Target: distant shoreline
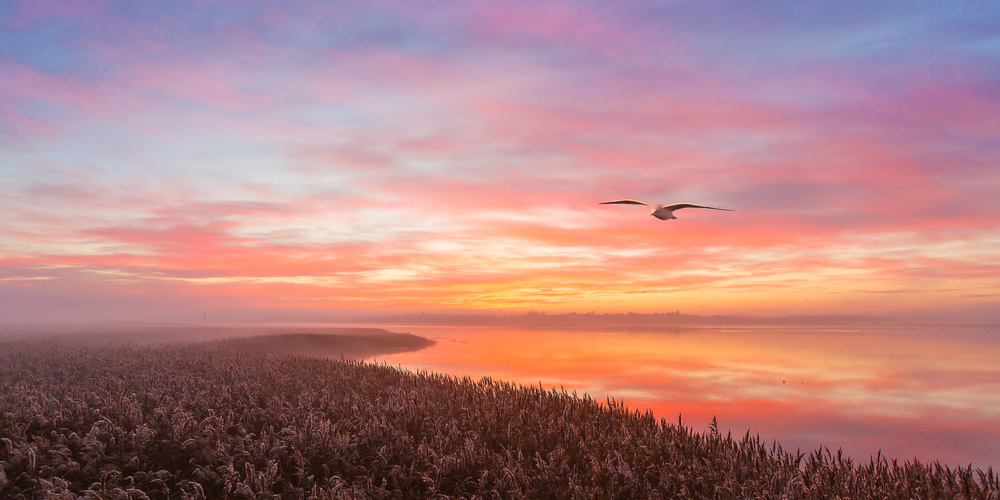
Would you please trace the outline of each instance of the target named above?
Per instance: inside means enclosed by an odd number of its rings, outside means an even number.
[[[679,313],[574,313],[552,314],[530,312],[521,315],[505,314],[406,313],[350,317],[308,318],[277,316],[266,322],[248,321],[174,323],[109,322],[99,323],[0,323],[0,338],[74,333],[79,334],[112,335],[137,343],[156,343],[192,340],[215,340],[223,338],[297,333],[313,333],[339,335],[351,333],[366,334],[377,333],[392,334],[382,328],[429,327],[493,327],[569,329],[658,330],[666,328],[716,328],[793,327],[870,328],[980,328],[1000,330],[1000,322],[919,321],[888,316],[853,315],[814,315],[758,316],[720,315],[707,316]]]
[[[395,333],[379,329],[344,328],[340,333],[283,333],[224,339],[205,342],[206,347],[218,346],[228,350],[247,351],[283,355],[329,358],[366,359],[376,356],[416,351],[435,345],[435,341],[419,336],[406,333]]]
[[[382,355],[419,350],[434,345],[435,341],[407,333],[396,333],[381,328],[361,327],[332,327],[310,328],[276,326],[272,327],[249,327],[178,325],[161,326],[149,325],[76,325],[37,325],[20,327],[2,324],[0,339],[53,341],[76,345],[104,347],[133,345],[140,346],[175,344],[201,344],[225,349],[318,357],[361,359]]]
[[[352,323],[365,324],[402,324],[448,326],[506,326],[529,327],[605,327],[624,328],[678,326],[889,326],[895,327],[916,326],[999,326],[989,323],[975,322],[965,323],[950,321],[920,321],[889,316],[853,315],[794,315],[784,316],[696,315],[677,312],[661,313],[576,313],[551,314],[530,312],[522,315],[462,314],[438,314],[410,313],[367,316],[355,319]]]

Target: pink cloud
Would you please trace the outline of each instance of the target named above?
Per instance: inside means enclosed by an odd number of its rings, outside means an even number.
[[[234,12],[233,20],[198,31],[200,21],[175,11],[154,22],[112,8],[79,9],[46,4],[22,4],[7,22],[15,30],[30,31],[56,17],[72,18],[81,32],[78,50],[94,60],[93,73],[47,72],[20,61],[4,65],[0,109],[7,141],[21,148],[16,179],[2,192],[3,230],[18,242],[0,252],[12,269],[38,271],[46,263],[71,267],[99,282],[99,272],[121,271],[138,279],[253,278],[259,281],[225,285],[235,296],[266,297],[265,280],[284,280],[282,304],[354,303],[340,292],[377,307],[428,307],[437,304],[557,304],[606,288],[625,298],[640,295],[616,283],[663,289],[685,287],[795,308],[801,294],[828,286],[826,308],[847,309],[840,301],[923,304],[934,295],[990,301],[995,263],[971,249],[997,228],[990,135],[998,123],[988,72],[958,65],[877,73],[844,55],[812,58],[796,52],[739,57],[715,52],[715,41],[699,38],[687,11],[648,12],[657,22],[645,22],[627,8],[558,3],[455,6],[434,12],[409,4],[406,24],[387,16],[388,31],[356,22],[370,13],[363,7],[302,6],[305,17],[267,9]],[[634,207],[599,207],[596,202],[628,197],[657,202],[687,201],[737,209],[727,214],[681,213],[681,220],[661,224]],[[287,281],[298,276],[338,276],[340,283],[319,285]],[[846,271],[869,281],[858,287],[830,277]],[[31,102],[58,112],[31,114]]]

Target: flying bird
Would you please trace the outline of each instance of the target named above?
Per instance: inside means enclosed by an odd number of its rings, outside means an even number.
[[[650,206],[652,210],[650,215],[662,220],[678,219],[673,214],[674,211],[685,208],[697,208],[728,211],[734,211],[734,210],[687,203],[680,203],[668,205],[654,204],[628,199],[619,200],[599,203],[600,204],[620,204],[641,205]]]

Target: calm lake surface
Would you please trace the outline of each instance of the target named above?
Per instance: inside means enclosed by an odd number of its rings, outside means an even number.
[[[786,450],[812,451],[822,444],[865,462],[876,453],[901,460],[939,461],[950,466],[1000,467],[1000,327],[668,327],[656,330],[530,330],[510,328],[401,326],[389,325],[386,330],[417,334],[437,341],[437,345],[420,351],[376,357],[371,360],[415,371],[423,370],[478,379],[485,376],[526,385],[561,388],[602,401],[609,397],[625,401],[630,409],[652,410],[656,416],[677,422],[679,414],[686,426],[705,431],[715,415],[721,431],[741,436],[749,431],[768,441],[776,440]]]

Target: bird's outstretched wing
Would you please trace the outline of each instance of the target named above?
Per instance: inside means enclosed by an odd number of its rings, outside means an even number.
[[[727,211],[734,211],[736,210],[729,209],[719,208],[700,205],[687,203],[679,203],[670,205],[663,207],[666,209],[672,211],[684,208],[697,208],[718,210]]]
[[[605,202],[601,202],[598,204],[623,204],[640,205],[644,205],[652,207],[653,205],[648,203],[629,199],[620,200]]]

